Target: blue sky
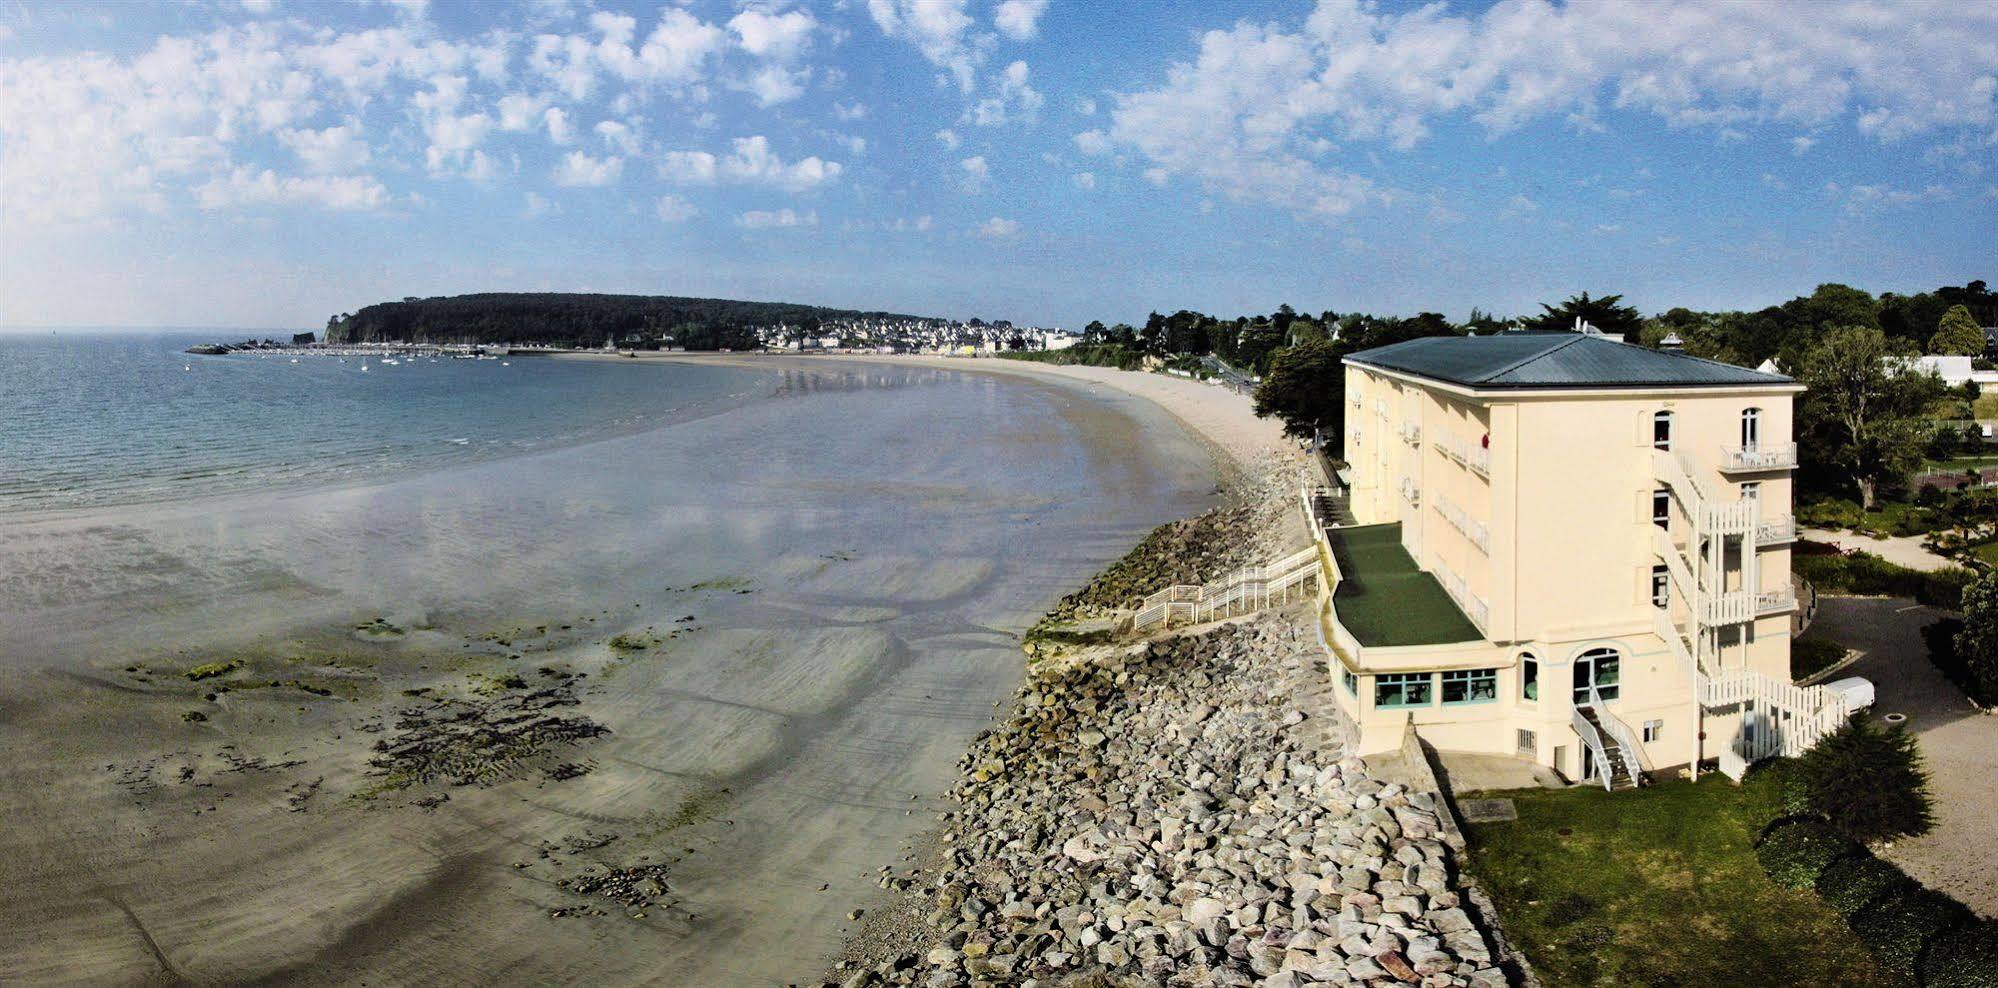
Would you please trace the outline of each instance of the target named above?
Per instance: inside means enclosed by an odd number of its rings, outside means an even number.
[[[1830,281],[1903,292],[1998,274],[1998,4],[1707,4],[1080,3],[1061,0],[463,4],[201,0],[157,6],[16,3],[0,7],[0,324],[306,327],[379,299],[488,290],[612,291],[771,299],[1071,326],[1187,307],[1226,315],[1275,309],[1517,313],[1576,291],[1619,292],[1644,309],[1761,307]]]

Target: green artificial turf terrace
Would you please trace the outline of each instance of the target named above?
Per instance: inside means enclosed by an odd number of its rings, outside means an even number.
[[[1332,601],[1340,623],[1365,647],[1424,645],[1481,640],[1481,634],[1432,575],[1422,571],[1400,543],[1400,523],[1327,529],[1326,534],[1342,576]]]

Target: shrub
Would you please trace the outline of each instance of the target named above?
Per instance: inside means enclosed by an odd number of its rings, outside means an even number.
[[[1934,939],[1920,961],[1921,983],[1930,988],[1998,988],[1998,923],[1985,920],[1947,931]]]
[[[1863,714],[1853,717],[1798,758],[1792,770],[1807,793],[1810,809],[1827,817],[1832,825],[1854,841],[1867,842],[1926,832],[1932,823],[1928,778],[1914,737],[1898,727],[1875,729]]]
[[[1816,883],[1816,890],[1822,899],[1844,916],[1852,916],[1874,901],[1911,883],[1911,879],[1893,865],[1869,854],[1835,860],[1823,870]]]
[[[1791,673],[1793,680],[1801,680],[1832,666],[1844,658],[1848,649],[1841,643],[1820,637],[1805,635],[1793,641],[1791,647]]]
[[[1799,890],[1811,890],[1824,869],[1833,861],[1862,852],[1862,849],[1827,824],[1816,820],[1804,819],[1779,823],[1770,829],[1756,849],[1757,858],[1773,881],[1784,887]]]
[[[1911,597],[1922,603],[1951,610],[1960,609],[1964,589],[1975,576],[1969,571],[1956,566],[1929,573],[1897,565],[1869,553],[1856,551],[1842,554],[1793,554],[1793,569],[1822,591],[1884,596]]]
[[[1937,892],[1915,884],[1881,898],[1851,918],[1851,925],[1855,932],[1885,964],[1912,975],[1925,947],[1943,933],[1965,922],[1971,915],[1964,906]]]

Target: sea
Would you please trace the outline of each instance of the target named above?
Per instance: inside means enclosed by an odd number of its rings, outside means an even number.
[[[241,341],[245,331],[65,332],[0,332],[0,513],[169,501],[229,492],[374,481],[415,471],[510,456],[655,428],[707,414],[772,392],[769,374],[719,367],[676,373],[663,388],[659,368],[525,356],[498,361],[437,356],[394,359],[275,351],[202,356],[184,352],[195,344]]]

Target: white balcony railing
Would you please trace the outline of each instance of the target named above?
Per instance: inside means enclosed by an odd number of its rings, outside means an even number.
[[[1437,441],[1437,445],[1450,457],[1483,477],[1489,478],[1490,470],[1490,451],[1481,442],[1475,443],[1468,442],[1460,437],[1447,435]]]
[[[1437,503],[1439,512],[1446,521],[1482,552],[1489,553],[1490,545],[1489,529],[1482,523],[1476,521],[1447,498],[1440,498]]]
[[[1797,526],[1794,516],[1784,515],[1777,518],[1761,521],[1757,527],[1757,544],[1763,546],[1784,544],[1794,542],[1797,537]]]
[[[1405,422],[1399,430],[1402,441],[1410,445],[1420,445],[1422,429],[1419,423]]]
[[[1420,486],[1411,477],[1403,476],[1399,483],[1399,489],[1403,497],[1412,505],[1419,505],[1421,495]]]
[[[1724,446],[1721,467],[1723,471],[1736,472],[1786,470],[1796,468],[1798,446],[1794,443],[1781,444],[1753,446]]]
[[[1794,590],[1788,586],[1778,590],[1758,592],[1755,596],[1755,614],[1762,616],[1793,611],[1797,605]]]

